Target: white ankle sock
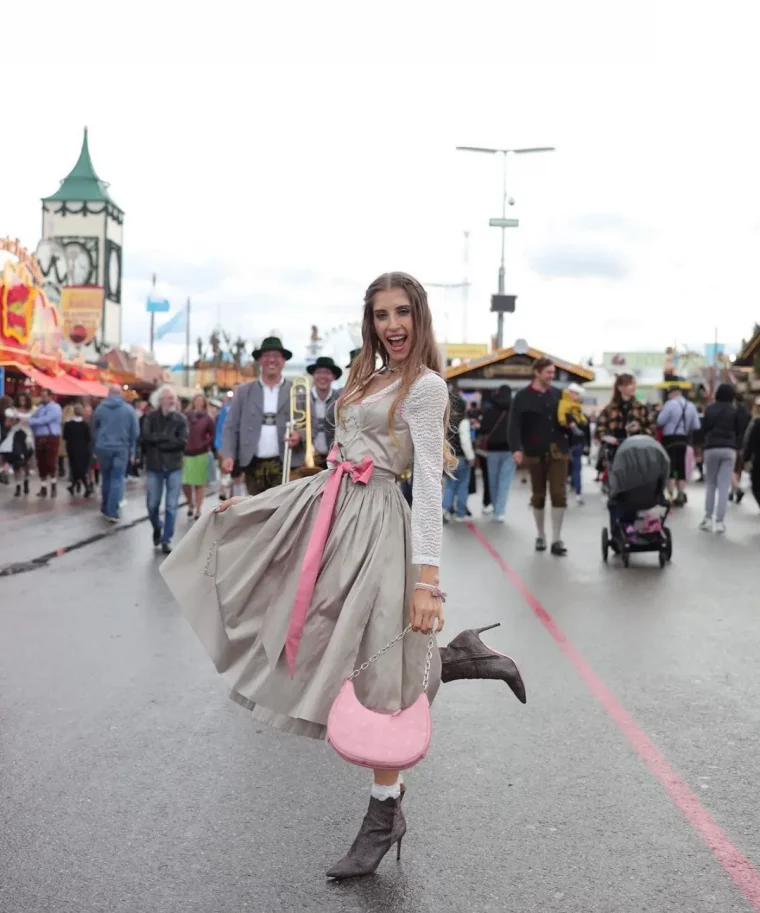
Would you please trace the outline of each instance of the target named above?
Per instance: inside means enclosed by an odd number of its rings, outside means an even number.
[[[545,509],[534,509],[533,510],[538,537],[545,538]]]
[[[384,801],[390,798],[396,799],[400,797],[401,791],[401,782],[399,778],[395,784],[388,786],[373,783],[371,794],[372,797],[377,799],[380,801]]]
[[[551,514],[553,543],[561,541],[561,534],[565,509],[563,508],[552,508]]]

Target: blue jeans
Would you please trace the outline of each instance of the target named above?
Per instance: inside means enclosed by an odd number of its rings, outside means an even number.
[[[121,451],[102,451],[97,454],[101,473],[101,509],[103,513],[112,518],[119,518],[119,505],[123,497],[125,479],[128,462],[128,449]]]
[[[161,542],[165,544],[170,543],[174,533],[179,498],[181,487],[182,469],[168,471],[147,471],[147,507],[149,519],[155,531],[161,532],[160,506],[164,489],[166,490],[164,523]]]
[[[500,452],[494,451],[487,454],[488,477],[491,497],[494,508],[494,516],[499,517],[504,516],[511,486],[516,470],[514,460],[511,452],[507,451]]]
[[[468,461],[464,458],[460,458],[456,469],[453,474],[453,478],[447,476],[443,499],[443,511],[450,514],[455,508],[458,517],[466,517],[466,512],[471,468]]]
[[[576,495],[580,496],[582,492],[581,478],[582,470],[582,465],[584,446],[582,443],[572,445],[570,452],[570,466],[572,486]]]

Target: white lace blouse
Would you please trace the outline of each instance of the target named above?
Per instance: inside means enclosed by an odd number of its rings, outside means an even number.
[[[412,532],[413,564],[439,566],[442,535],[442,488],[444,445],[444,416],[449,400],[447,385],[441,376],[428,370],[412,387],[401,407],[401,415],[409,427],[414,449],[413,471]]]
[[[442,536],[442,485],[445,435],[443,426],[445,411],[449,402],[448,388],[443,378],[433,371],[427,370],[413,385],[400,408],[400,415],[409,427],[413,448],[412,563],[418,565],[439,566]],[[399,379],[361,401],[365,403],[374,402],[396,391],[401,383]]]

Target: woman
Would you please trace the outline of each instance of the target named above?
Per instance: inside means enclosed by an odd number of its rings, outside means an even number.
[[[365,293],[361,348],[336,408],[336,440],[325,471],[248,499],[232,498],[201,520],[162,566],[162,573],[232,691],[231,697],[252,712],[255,719],[287,732],[323,739],[329,710],[347,676],[363,662],[368,666],[355,681],[358,699],[367,707],[393,712],[417,700],[431,631],[443,626],[442,594],[438,588],[442,530],[441,481],[444,470],[456,464],[445,443],[449,401],[425,289],[405,273],[389,273],[377,278]],[[370,874],[405,832],[400,771],[376,770],[366,817],[350,851],[327,875],[338,879]],[[524,685],[514,662],[485,648],[475,631],[466,631],[431,657],[429,699],[433,698],[440,683],[465,678],[503,679],[524,703]],[[413,461],[413,505],[410,511],[395,481]],[[395,638],[400,641],[371,664],[369,659]],[[337,483],[337,500],[330,504]]]
[[[562,392],[558,412],[558,421],[563,428],[567,428],[570,435],[570,458],[569,463],[570,483],[575,493],[577,502],[579,506],[583,505],[582,486],[582,463],[586,442],[589,422],[583,411],[582,404],[583,389],[578,383],[571,383]]]
[[[735,406],[736,392],[732,383],[722,383],[717,389],[714,403],[708,406],[703,417],[702,429],[704,437],[703,447],[706,489],[705,496],[705,516],[700,526],[701,530],[711,532],[714,527],[716,533],[725,533],[725,517],[734,468],[736,464],[737,450],[742,448],[743,432],[739,414]]]
[[[26,436],[29,456],[17,466],[15,471],[16,477],[16,496],[20,496],[21,492],[18,488],[23,484],[23,494],[28,496],[30,488],[29,480],[31,467],[34,456],[34,441],[29,423],[29,418],[34,408],[32,400],[28,393],[23,391],[17,395],[15,403],[15,413]],[[19,482],[23,475],[23,483]]]
[[[748,428],[752,420],[752,414],[745,404],[743,393],[737,393],[735,405],[736,406],[739,431],[737,457],[732,478],[732,486],[729,496],[729,501],[736,501],[737,505],[743,500],[744,491],[741,485],[744,468],[744,462],[743,442]]]
[[[636,400],[636,380],[633,375],[624,373],[616,378],[611,401],[604,408],[600,414],[597,426],[597,437],[603,446],[600,455],[600,462],[602,470],[603,491],[606,487],[606,479],[611,461],[617,448],[629,435],[641,433],[655,435],[655,429],[650,412],[646,405]]]
[[[746,463],[751,465],[750,479],[753,494],[759,507],[760,505],[760,396],[755,402],[754,417],[748,427],[745,435],[743,456]]]
[[[68,490],[71,495],[78,494],[83,487],[85,497],[90,497],[92,493],[92,488],[89,481],[89,471],[92,449],[92,442],[90,425],[84,420],[84,406],[78,403],[73,406],[72,416],[64,423],[62,439],[65,444],[69,464],[70,480]]]
[[[655,431],[649,410],[645,404],[638,401],[636,397],[636,378],[630,374],[621,374],[616,379],[611,400],[604,408],[599,417],[596,433],[600,440],[614,446],[618,445],[631,434],[643,433],[653,435]]]
[[[507,436],[512,395],[512,389],[506,384],[499,387],[491,396],[491,405],[485,412],[481,423],[479,445],[486,452],[487,474],[493,506],[493,522],[505,523],[505,514],[511,485],[515,474],[516,468],[509,445]]]
[[[214,423],[209,414],[207,401],[204,394],[200,393],[194,396],[189,409],[186,414],[189,428],[189,434],[185,452],[182,480],[183,489],[188,507],[188,516],[197,520],[200,516],[208,482],[209,456],[214,440]]]

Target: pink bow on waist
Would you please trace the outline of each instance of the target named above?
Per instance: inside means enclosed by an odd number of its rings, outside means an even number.
[[[365,458],[360,462],[340,461],[340,455],[336,445],[330,452],[327,458],[328,462],[333,464],[332,473],[321,494],[321,500],[314,527],[310,536],[300,575],[293,611],[289,625],[285,646],[286,659],[290,670],[291,679],[294,675],[296,658],[308,610],[310,606],[316,584],[342,478],[347,473],[355,484],[367,485],[373,475],[374,463],[371,458]]]

